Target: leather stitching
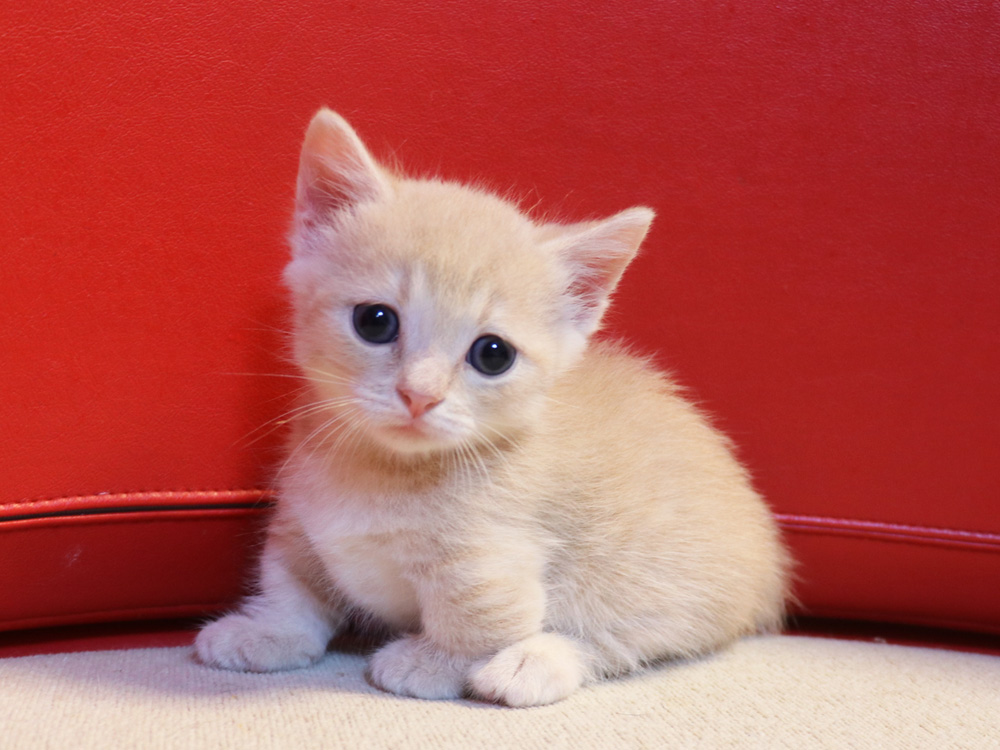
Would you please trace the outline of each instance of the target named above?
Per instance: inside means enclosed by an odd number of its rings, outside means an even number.
[[[40,504],[67,504],[112,505],[124,502],[136,503],[191,499],[196,498],[238,502],[245,502],[255,500],[266,501],[273,498],[273,493],[262,489],[232,489],[228,490],[180,490],[158,491],[138,491],[119,493],[100,493],[84,495],[24,499],[0,504],[0,511]]]
[[[942,528],[842,518],[809,516],[792,514],[775,514],[779,523],[786,530],[834,536],[846,536],[864,539],[903,543],[924,546],[947,547],[959,549],[973,549],[1000,553],[1000,533]]]

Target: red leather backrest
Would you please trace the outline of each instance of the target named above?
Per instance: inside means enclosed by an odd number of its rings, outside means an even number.
[[[610,327],[660,358],[730,433],[786,526],[801,561],[799,595],[812,611],[1000,628],[1000,473],[997,469],[1000,426],[1000,12],[992,2],[866,4],[649,2],[442,4],[431,2],[145,3],[69,2],[5,8],[0,24],[0,503],[21,524],[38,500],[121,493],[265,488],[276,436],[251,432],[279,414],[287,381],[241,374],[282,372],[284,305],[279,279],[299,141],[309,116],[324,103],[348,117],[376,152],[409,168],[513,189],[542,211],[576,219],[648,203],[659,213],[648,244],[623,283]],[[19,551],[22,572],[46,552],[44,534]]]

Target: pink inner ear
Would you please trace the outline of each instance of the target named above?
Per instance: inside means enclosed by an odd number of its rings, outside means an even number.
[[[375,197],[381,188],[379,169],[356,134],[344,120],[330,110],[321,110],[312,120],[306,135],[300,158],[297,199],[299,209],[311,214],[320,214],[345,208],[362,200]]]
[[[569,269],[571,277],[567,292],[576,307],[573,317],[581,328],[588,334],[597,328],[609,298],[625,269],[637,252],[653,218],[653,211],[643,208],[632,208],[601,222],[593,224],[569,237],[561,251]]]
[[[595,314],[599,315],[604,304],[615,287],[632,256],[618,255],[616,256],[600,256],[587,258],[585,262],[574,265],[574,273],[567,292],[583,310],[585,317]]]

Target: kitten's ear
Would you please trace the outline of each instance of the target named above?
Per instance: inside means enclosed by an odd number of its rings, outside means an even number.
[[[576,328],[585,336],[590,336],[597,329],[610,301],[610,297],[629,262],[634,258],[654,218],[654,213],[650,208],[634,207],[602,221],[563,227],[561,237],[550,240],[569,273],[567,293],[571,307],[571,319]]]
[[[322,108],[314,116],[307,130],[301,152],[297,184],[296,207],[298,216],[306,220],[318,218],[332,211],[338,211],[363,201],[375,198],[387,188],[387,178],[350,125],[338,114],[327,108]]]

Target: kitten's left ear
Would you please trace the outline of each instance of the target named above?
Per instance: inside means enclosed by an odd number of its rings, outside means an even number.
[[[614,290],[626,267],[635,256],[654,218],[654,213],[650,208],[634,207],[600,222],[564,227],[557,238],[550,240],[569,273],[567,293],[571,307],[571,318],[574,325],[584,336],[589,336],[596,331]]]

